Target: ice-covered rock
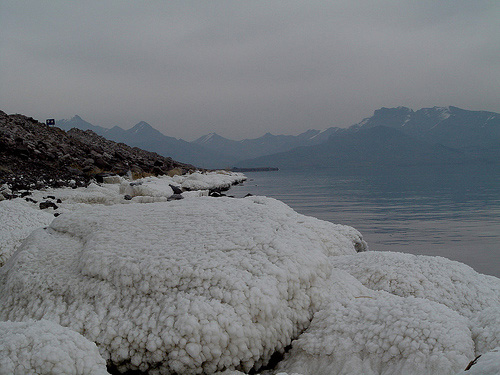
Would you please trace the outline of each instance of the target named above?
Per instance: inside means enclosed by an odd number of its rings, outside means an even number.
[[[33,232],[13,258],[0,271],[0,320],[46,319],[73,329],[97,344],[103,357],[122,370],[156,371],[162,373],[212,373],[226,369],[247,371],[266,362],[274,352],[282,350],[307,327],[314,313],[338,290],[339,295],[349,295],[354,279],[342,270],[333,274],[329,258],[338,255],[353,254],[365,244],[356,230],[300,215],[281,202],[263,197],[251,197],[240,199],[200,197],[167,203],[110,205],[95,205],[58,216],[48,228]]]
[[[27,374],[48,375],[103,375],[108,374],[105,361],[100,355],[96,345],[81,335],[69,329],[49,321],[43,320],[39,321],[15,322],[0,322],[0,374],[9,375],[23,375]]]
[[[454,374],[464,368],[474,354],[474,345],[466,318],[438,303],[412,297],[404,298],[381,292],[371,291],[367,289],[364,294],[354,298],[338,299],[316,314],[309,328],[294,342],[291,350],[280,364],[280,369],[290,372],[296,372],[306,375],[352,375],[356,374],[371,375],[388,375],[411,374],[442,375]]]
[[[33,207],[33,205],[18,197],[17,199],[0,201],[0,267],[6,262],[23,241],[34,229],[49,225],[54,218],[52,213],[39,210]]]

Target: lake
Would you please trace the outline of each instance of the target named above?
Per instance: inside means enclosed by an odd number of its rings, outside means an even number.
[[[468,264],[479,272],[500,277],[500,166],[467,166],[427,167],[400,167],[388,169],[319,169],[285,170],[269,172],[245,172],[249,180],[242,185],[233,187],[228,194],[240,197],[248,193],[272,197],[283,201],[298,212],[332,222],[353,226],[362,233],[372,251],[396,251],[416,254],[441,256]]]

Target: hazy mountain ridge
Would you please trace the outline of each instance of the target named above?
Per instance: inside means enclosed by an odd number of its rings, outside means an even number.
[[[450,164],[472,162],[481,162],[498,163],[500,159],[500,115],[494,112],[480,111],[470,111],[451,106],[426,108],[415,111],[405,107],[391,108],[382,108],[375,111],[374,115],[344,130],[335,133],[325,142],[318,146],[298,148],[264,158],[257,158],[240,162],[235,166],[242,167],[258,167],[267,166],[280,167],[349,165],[354,166],[388,165],[411,165]]]
[[[386,165],[402,165],[457,163],[476,161],[498,162],[500,158],[500,114],[486,111],[470,111],[451,106],[443,107],[423,108],[417,111],[404,107],[377,109],[372,116],[346,129],[331,127],[323,131],[311,129],[296,136],[265,134],[258,138],[237,141],[225,138],[215,133],[210,133],[190,142],[164,135],[147,123],[142,121],[127,131],[117,126],[109,129],[93,125],[76,116],[69,120],[58,121],[56,125],[68,131],[72,126],[83,130],[90,129],[109,139],[145,149],[188,163],[207,168],[223,168],[231,166],[246,167],[282,167],[337,164],[342,159],[344,164],[361,165],[372,165],[377,162]],[[331,150],[343,150],[342,154]]]

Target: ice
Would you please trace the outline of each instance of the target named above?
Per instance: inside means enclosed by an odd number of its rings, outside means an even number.
[[[496,375],[500,374],[500,347],[498,347],[493,350],[482,355],[474,360],[471,365],[468,369],[460,372],[456,375],[464,374],[465,375]]]

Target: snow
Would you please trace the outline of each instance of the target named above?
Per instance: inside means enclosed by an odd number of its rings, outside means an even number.
[[[74,331],[49,321],[43,320],[39,321],[15,322],[0,322],[0,374],[22,375],[29,374],[48,375],[52,374],[65,375],[101,375],[108,374],[105,361],[99,354],[96,345]]]
[[[319,310],[328,292],[332,269],[328,261],[329,257],[355,253],[363,242],[357,230],[300,215],[279,201],[262,197],[249,197],[241,199],[200,197],[166,203],[136,204],[86,207],[57,217],[48,228],[33,232],[13,259],[0,269],[0,320],[47,319],[74,330],[97,344],[103,357],[123,370],[145,370],[153,367],[164,373],[211,373],[228,369],[241,369],[247,371],[268,361],[275,351],[283,350],[309,323],[314,311]],[[346,294],[351,286],[342,278],[330,282]]]

